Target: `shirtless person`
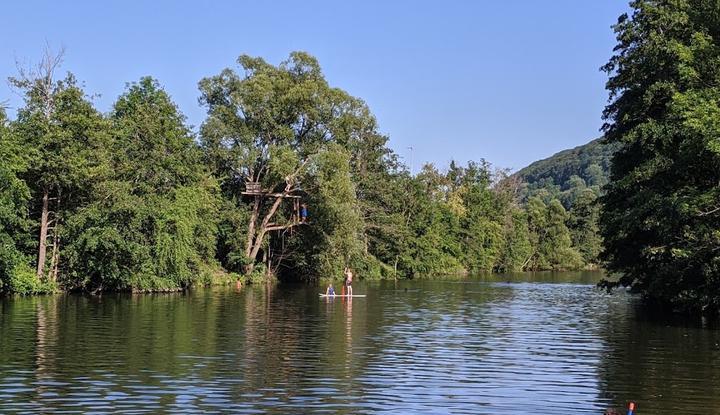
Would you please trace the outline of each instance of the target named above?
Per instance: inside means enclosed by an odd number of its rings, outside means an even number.
[[[344,272],[345,278],[346,293],[348,296],[352,296],[352,286],[353,274],[350,268],[346,267]]]

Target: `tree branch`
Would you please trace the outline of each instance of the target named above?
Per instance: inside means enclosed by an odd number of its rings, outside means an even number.
[[[715,213],[720,211],[720,206],[717,207],[708,211],[701,212],[697,215],[700,216],[707,216]]]

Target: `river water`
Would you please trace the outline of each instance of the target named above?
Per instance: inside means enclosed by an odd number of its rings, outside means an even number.
[[[0,300],[0,413],[109,413],[291,413],[601,414],[606,407],[624,408],[628,400],[637,402],[637,414],[720,414],[720,331],[698,321],[671,321],[642,313],[633,297],[623,293],[608,295],[593,288],[600,275],[592,272],[478,277],[459,280],[360,282],[353,289],[368,296],[350,301],[318,299],[320,288],[304,286],[266,286],[201,289],[182,294],[77,296],[71,295]]]

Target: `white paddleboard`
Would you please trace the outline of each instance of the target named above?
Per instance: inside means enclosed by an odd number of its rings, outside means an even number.
[[[340,294],[332,295],[327,295],[323,293],[320,293],[319,296],[322,297],[334,298],[335,297],[366,297],[366,295],[338,295]]]

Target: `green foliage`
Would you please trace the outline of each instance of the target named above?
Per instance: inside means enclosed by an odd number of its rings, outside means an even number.
[[[545,189],[556,195],[577,185],[577,178],[581,179],[589,186],[600,188],[607,182],[611,164],[611,158],[620,146],[616,143],[606,143],[601,139],[596,139],[584,145],[560,152],[546,159],[537,161],[518,171],[515,175],[528,185],[524,191],[527,198],[537,194],[540,189]]]
[[[30,197],[29,189],[23,180],[18,177],[27,167],[27,160],[20,145],[8,125],[4,111],[0,107],[0,292],[7,291],[26,293],[35,291],[33,285],[37,280],[34,274],[27,274],[29,260],[23,252],[23,248],[29,244],[28,235],[29,222],[26,204]]]
[[[717,138],[720,134],[720,35],[720,17],[716,0],[688,0],[666,2],[636,0],[631,3],[633,14],[621,16],[615,27],[618,43],[615,54],[604,68],[610,76],[607,86],[612,100],[603,113],[607,121],[605,130],[608,141],[622,146],[613,158],[611,183],[603,200],[605,206],[600,223],[605,242],[605,256],[611,269],[623,273],[619,283],[641,292],[649,299],[687,310],[720,310],[720,203],[720,148]]]
[[[60,267],[61,249],[66,236],[65,224],[78,208],[84,205],[92,197],[93,187],[107,171],[108,123],[87,99],[71,74],[59,81],[52,80],[52,67],[47,67],[47,73],[33,78],[11,79],[11,83],[24,93],[25,105],[18,112],[18,117],[12,124],[12,130],[18,144],[16,156],[25,160],[24,168],[17,173],[29,189],[29,197],[23,209],[28,208],[28,217],[33,219],[32,225],[15,233],[14,241],[27,240],[23,252],[27,258],[36,258],[39,262],[36,285],[46,280],[55,282]],[[41,234],[41,230],[47,230],[47,239],[30,241]]]
[[[600,255],[602,244],[598,223],[601,204],[597,200],[604,192],[604,187],[607,185],[612,156],[621,148],[619,144],[597,139],[585,145],[560,152],[546,159],[534,163],[516,173],[515,177],[523,181],[521,196],[526,202],[535,196],[548,205],[559,199],[568,214],[565,223],[571,234],[572,248],[581,254],[583,267],[596,267],[601,265]],[[573,254],[569,264],[576,264],[575,257]],[[540,264],[544,267],[549,264]]]
[[[56,289],[49,276],[56,275],[61,288],[94,291],[108,290],[159,291],[181,289],[194,285],[231,282],[241,278],[249,282],[269,281],[275,276],[286,279],[342,278],[343,267],[350,266],[359,278],[408,278],[481,272],[577,268],[597,261],[597,205],[594,198],[605,180],[603,163],[589,156],[560,185],[536,186],[538,196],[525,201],[517,178],[494,172],[485,160],[461,166],[452,161],[447,171],[428,165],[413,177],[389,148],[365,102],[329,85],[314,57],[296,51],[278,66],[245,55],[237,59],[242,71],[229,69],[200,81],[201,101],[209,111],[197,143],[178,108],[156,80],[147,77],[129,85],[106,117],[97,112],[71,76],[55,83],[46,79],[14,81],[26,94],[26,103],[11,126],[0,116],[0,292],[38,293]],[[51,201],[49,226],[53,268],[39,279],[31,268],[38,251],[38,225],[43,194]],[[309,220],[299,224],[296,201],[308,204]]]
[[[528,227],[528,217],[526,211],[517,208],[513,208],[505,220],[504,237],[504,245],[496,269],[503,272],[512,272],[523,271],[529,264],[534,252],[530,239]]]
[[[58,290],[55,283],[46,280],[42,281],[38,279],[35,272],[26,262],[18,261],[11,271],[7,275],[2,287],[0,289],[6,292],[21,295],[44,294],[52,293]]]
[[[94,201],[79,211],[68,225],[71,235],[68,255],[70,286],[91,289],[169,290],[188,286],[204,279],[203,271],[212,266],[216,245],[218,199],[215,181],[208,176],[201,162],[200,152],[175,105],[154,79],[144,78],[138,83],[129,85],[127,92],[118,99],[111,117],[113,128],[112,175],[97,186]]]
[[[540,253],[551,269],[560,270],[576,269],[582,266],[583,263],[579,253],[573,248],[569,231],[566,225],[567,218],[567,213],[559,200],[554,200],[547,206],[547,224],[540,245]]]
[[[63,80],[47,85],[41,79],[32,84],[20,82],[15,84],[25,91],[25,106],[18,111],[18,118],[12,125],[29,158],[24,175],[34,194],[40,193],[41,189],[49,189],[55,192],[67,195],[62,205],[70,205],[66,209],[72,209],[79,198],[85,196],[84,192],[95,179],[104,174],[105,164],[105,150],[108,144],[107,125],[103,118],[86,98],[84,93],[71,74]],[[49,87],[52,103],[48,104],[45,94]]]
[[[597,264],[602,248],[602,239],[600,235],[599,226],[600,205],[597,194],[591,189],[585,187],[575,198],[569,213],[568,224],[571,233],[572,243],[582,255],[583,261],[587,264]]]
[[[234,204],[226,204],[227,208],[237,211],[226,216],[237,224],[243,220],[244,234],[222,231],[220,244],[223,263],[233,267],[240,266],[248,273],[252,272],[260,254],[266,258],[272,250],[272,234],[268,230],[270,223],[280,227],[290,224],[294,213],[288,204],[277,204],[274,198],[243,195],[249,183],[257,183],[263,191],[288,194],[300,192],[304,183],[312,183],[322,171],[313,166],[313,158],[319,158],[328,143],[345,141],[347,122],[340,121],[348,118],[354,99],[342,91],[330,88],[325,80],[315,59],[305,53],[295,52],[279,66],[270,65],[261,59],[242,56],[237,60],[244,71],[243,76],[228,68],[216,76],[203,79],[200,83],[201,101],[208,109],[208,118],[201,128],[201,138],[206,157],[220,183],[223,195]],[[244,236],[246,240],[241,243],[239,236]],[[284,241],[279,248],[283,251]]]
[[[554,199],[547,205],[538,197],[532,197],[528,203],[529,238],[534,249],[534,254],[529,265],[529,269],[538,270],[549,269],[558,270],[579,269],[583,264],[580,254],[573,248],[569,230],[566,225],[567,213],[559,200]]]
[[[226,202],[220,227],[219,260],[228,268],[252,273],[254,265],[264,263],[286,278],[339,277],[343,266],[354,266],[363,278],[419,276],[502,270],[578,268],[585,264],[572,246],[567,226],[571,221],[564,211],[552,217],[553,231],[538,230],[533,241],[528,216],[517,202],[517,189],[497,189],[490,165],[483,161],[462,167],[452,163],[446,173],[428,165],[415,177],[411,177],[386,145],[388,139],[377,132],[377,123],[365,104],[343,91],[329,87],[315,59],[303,53],[296,53],[276,68],[261,59],[242,56],[238,61],[245,75],[229,70],[201,81],[202,102],[208,107],[208,118],[200,130],[206,157],[221,185]],[[299,190],[310,207],[311,224],[289,228],[293,213],[288,203],[281,203],[274,212],[274,199],[243,195],[248,182],[257,182],[267,191]],[[597,190],[604,179],[596,164],[596,150],[591,150],[584,161],[564,200],[577,198],[591,181]],[[277,232],[260,232],[264,218],[275,225]],[[553,256],[555,247],[562,252]]]
[[[326,150],[319,153],[315,160],[313,180],[307,183],[307,189],[314,196],[308,200],[310,205],[315,207],[313,211],[312,237],[304,241],[311,256],[311,269],[315,270],[321,277],[341,276],[345,266],[360,267],[363,262],[364,251],[362,234],[363,224],[357,208],[357,201],[354,186],[350,177],[349,155],[338,144],[333,144]]]

